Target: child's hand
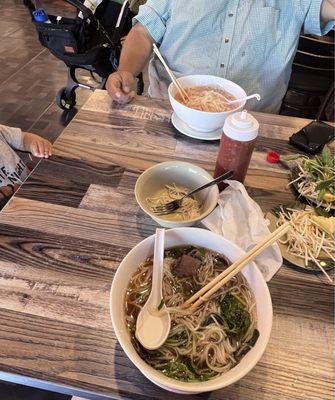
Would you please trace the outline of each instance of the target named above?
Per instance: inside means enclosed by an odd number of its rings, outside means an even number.
[[[31,152],[31,154],[37,157],[47,158],[52,155],[52,147],[51,143],[47,140],[35,134],[26,132],[24,134],[23,141],[25,150]]]

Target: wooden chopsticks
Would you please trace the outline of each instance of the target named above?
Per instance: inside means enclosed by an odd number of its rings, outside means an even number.
[[[227,282],[243,269],[246,264],[250,262],[268,247],[278,240],[282,236],[287,233],[290,228],[290,223],[285,223],[266,237],[243,256],[201,289],[197,292],[180,307],[183,308],[196,308],[206,301]]]
[[[159,50],[155,43],[153,45],[153,50],[154,52],[162,63],[164,67],[169,75],[175,86],[176,86],[180,93],[184,101],[185,101],[190,98],[189,97],[185,90],[183,88],[179,83],[175,76],[171,70],[166,63]]]

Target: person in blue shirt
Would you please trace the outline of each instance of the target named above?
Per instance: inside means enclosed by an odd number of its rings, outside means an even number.
[[[115,101],[122,103],[130,101],[134,95],[133,87],[135,76],[144,69],[152,54],[152,44],[157,43],[164,58],[177,77],[192,74],[207,74],[220,76],[233,81],[242,86],[248,94],[260,93],[263,101],[247,103],[252,110],[277,113],[287,89],[293,61],[302,29],[306,34],[324,35],[334,26],[335,14],[335,0],[148,0],[146,4],[141,6],[138,14],[134,20],[134,25],[127,37],[123,46],[118,71],[110,75],[106,85],[108,92]],[[167,97],[167,90],[170,80],[158,59],[154,56],[149,62],[149,95],[162,98]]]

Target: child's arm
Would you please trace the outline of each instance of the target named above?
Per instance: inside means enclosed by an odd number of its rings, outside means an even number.
[[[0,135],[4,140],[7,143],[13,148],[17,150],[24,150],[23,145],[23,133],[20,128],[9,127],[4,125],[0,125]]]
[[[21,129],[0,125],[0,134],[7,143],[13,148],[17,150],[26,151],[31,152],[34,156],[47,158],[52,155],[52,147],[51,143],[47,140],[35,134],[27,132],[22,132]]]
[[[27,132],[23,132],[23,150],[31,152],[34,156],[38,157],[47,158],[52,155],[52,147],[51,143],[47,140],[35,134]]]

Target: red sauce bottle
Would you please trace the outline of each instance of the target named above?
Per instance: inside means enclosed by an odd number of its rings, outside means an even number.
[[[245,179],[259,130],[259,123],[254,117],[245,110],[230,115],[226,118],[221,139],[215,170],[214,177],[218,177],[228,170],[234,170],[234,175],[233,179],[243,183]],[[219,185],[219,189],[223,190],[227,185],[223,183]]]

